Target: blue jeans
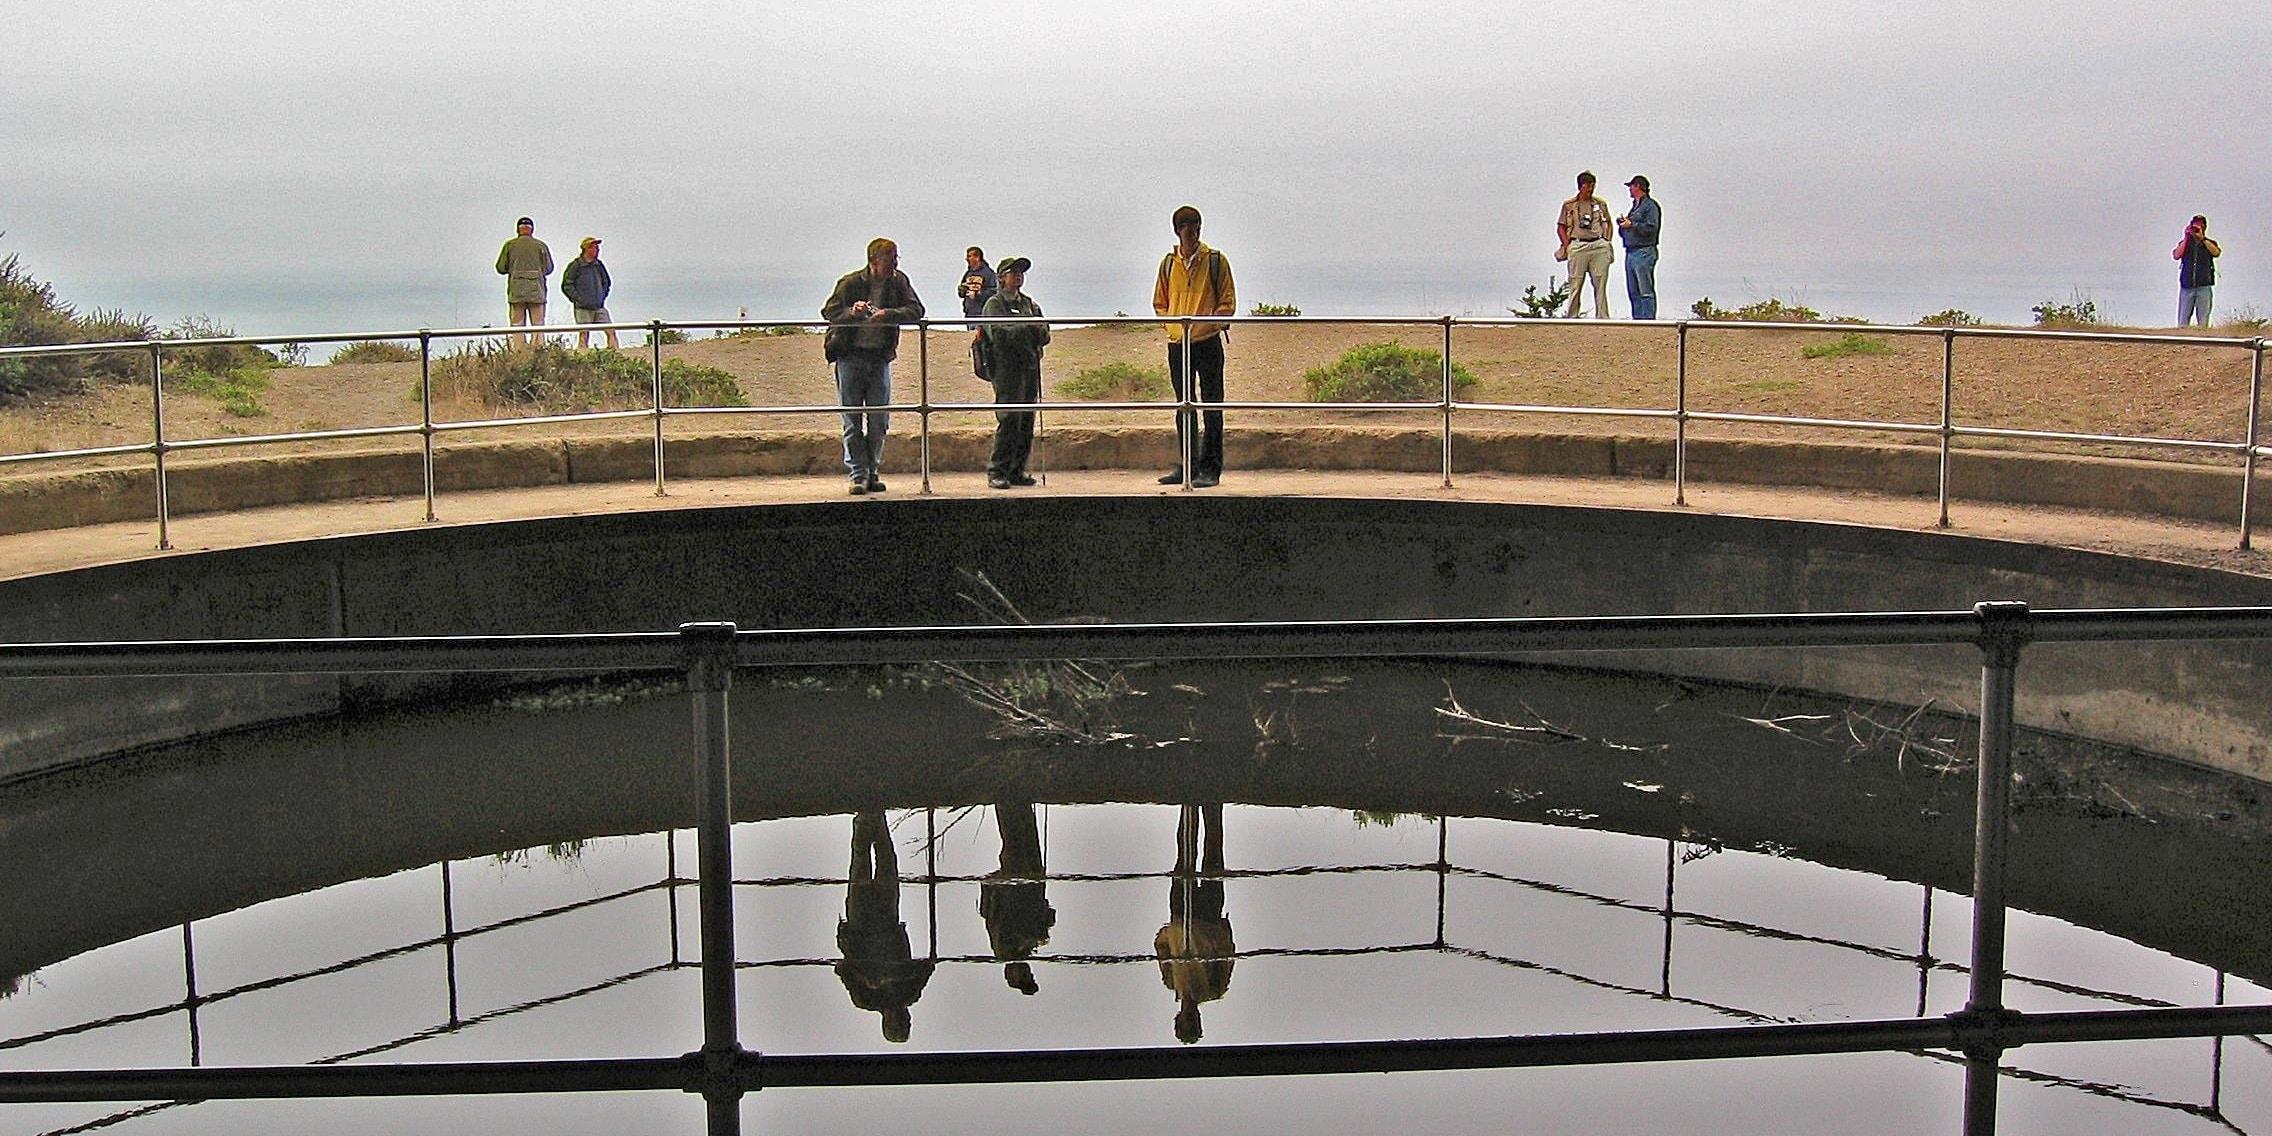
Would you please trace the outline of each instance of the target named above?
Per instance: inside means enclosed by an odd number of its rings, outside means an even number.
[[[887,406],[891,400],[891,360],[881,354],[851,350],[839,356],[834,365],[839,404],[845,406]],[[879,474],[890,415],[884,412],[846,413],[842,415],[843,461],[850,479],[863,481]]]
[[[2213,286],[2180,289],[2177,326],[2182,327],[2195,322],[2204,327],[2210,326],[2213,297]]]
[[[1627,248],[1625,274],[1631,309],[1631,317],[1636,320],[1654,320],[1657,314],[1657,297],[1654,275],[1660,252],[1656,246]]]

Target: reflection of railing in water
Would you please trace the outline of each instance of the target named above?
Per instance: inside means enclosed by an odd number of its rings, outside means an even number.
[[[1427,875],[1437,880],[1433,939],[1352,947],[1246,947],[1230,953],[1227,959],[1324,958],[1442,953],[1546,975],[1600,990],[1684,1005],[1740,1021],[1766,1025],[1787,1020],[1769,1012],[1678,994],[1673,990],[1674,926],[1684,924],[1754,937],[1813,945],[1918,967],[1917,1017],[1925,1017],[1930,973],[1966,974],[1964,965],[1932,956],[1929,949],[1935,888],[1925,884],[1917,953],[1682,909],[1676,903],[1680,840],[1667,839],[1665,904],[1651,905],[1548,881],[1519,877],[1448,861],[1305,866],[1268,869],[1226,869],[1208,874],[1227,882],[1347,875]],[[201,1066],[200,1009],[235,998],[336,975],[440,946],[448,1017],[440,1024],[381,1042],[311,1059],[313,1066],[361,1060],[515,1015],[567,1003],[649,977],[694,966],[683,958],[678,923],[678,889],[696,882],[677,875],[677,833],[664,833],[666,872],[656,881],[470,927],[457,928],[451,862],[437,864],[443,935],[371,951],[330,964],[200,994],[197,987],[197,951],[192,924],[180,927],[185,991],[184,1001],[0,1040],[0,1052],[119,1025],[179,1014],[185,1015],[189,1065]],[[567,990],[463,1017],[460,1012],[457,944],[491,933],[535,924],[660,891],[667,895],[669,960]],[[1659,987],[1645,988],[1449,940],[1445,935],[1449,898],[1443,882],[1453,876],[1509,885],[1633,913],[1660,916],[1665,922]],[[2218,1120],[2237,1133],[2243,1130],[2222,1118],[2218,1105],[2224,1064],[2221,1044],[2211,1049],[2209,1101],[2175,1101],[2006,1063],[2003,1074],[2140,1106],[2167,1109]],[[940,954],[937,945],[937,886],[984,884],[988,876],[939,872],[935,868],[901,881],[928,893],[929,958],[939,965],[995,965],[1002,960],[993,954]],[[2011,974],[2008,981],[2064,994],[2139,1007],[2170,1007],[2167,1001],[2052,979]],[[1029,955],[1031,962],[1074,967],[1153,964],[1153,953],[1045,953]],[[1043,872],[1033,882],[1048,884],[1118,883],[1171,879],[1172,871]],[[848,887],[848,877],[774,876],[733,880],[736,889]],[[828,968],[836,958],[785,957],[737,960],[737,970]],[[126,1110],[46,1136],[94,1130],[194,1102],[177,1101]],[[1437,818],[1439,850],[1447,847],[1451,818]],[[2272,1053],[2265,1040],[2249,1035],[2245,1040]],[[1916,1054],[1947,1061],[1956,1059],[1921,1049]],[[2226,975],[2215,972],[2220,1004]],[[936,832],[925,840],[926,851],[936,849]]]
[[[153,457],[158,548],[170,549],[167,453],[287,443],[418,435],[421,439],[426,521],[436,520],[435,439],[442,434],[536,424],[651,419],[655,493],[666,495],[665,424],[672,417],[809,415],[850,411],[917,413],[921,493],[931,492],[931,418],[935,413],[967,411],[1171,411],[1184,420],[1204,406],[1210,409],[1438,414],[1443,487],[1453,485],[1455,413],[1669,420],[1674,428],[1672,471],[1675,504],[1686,504],[1689,422],[1768,424],[1819,430],[1891,433],[1936,439],[1939,527],[1950,526],[1953,443],[1957,437],[2118,445],[2232,455],[2240,463],[2239,548],[2252,547],[2254,482],[2258,460],[2272,449],[2259,444],[2258,425],[2268,339],[1994,328],[1751,323],[1708,320],[1625,323],[1619,326],[1673,331],[1675,382],[1669,407],[1605,407],[1461,402],[1454,391],[1454,329],[1569,324],[1600,327],[1599,321],[1455,317],[1113,317],[916,321],[918,400],[885,406],[671,407],[664,398],[663,332],[693,330],[826,329],[825,321],[669,321],[608,325],[603,330],[647,331],[651,358],[651,403],[648,408],[471,421],[439,421],[434,416],[432,368],[435,342],[594,331],[594,325],[337,333],[298,336],[0,347],[0,361],[83,354],[147,353],[150,379],[151,442],[0,456],[0,469],[18,463],[143,454]],[[932,402],[929,339],[934,329],[1025,322],[1067,325],[1181,326],[1187,356],[1195,325],[1265,324],[1362,325],[1441,330],[1441,390],[1432,400],[1405,402],[1283,403],[1252,401],[1195,402],[1191,384],[1178,402]],[[1964,425],[1956,417],[1955,346],[1959,339],[1980,340],[2125,343],[2248,351],[2252,359],[2243,436],[2229,441]],[[418,342],[422,421],[412,424],[189,440],[167,438],[163,373],[165,351],[239,345],[346,343],[374,339]],[[1693,333],[1736,334],[1760,332],[1828,332],[1939,339],[1941,348],[1937,422],[1835,419],[1690,409],[1688,380],[1689,338]],[[1193,471],[1192,454],[1184,453],[1179,468]]]
[[[2272,1006],[2207,1006],[2029,1013],[2005,1008],[2005,871],[2017,665],[2029,644],[2272,638],[2272,608],[2032,612],[2022,603],[1983,603],[1970,612],[1375,621],[1296,623],[889,628],[741,632],[729,624],[686,624],[678,633],[165,643],[25,644],[0,647],[0,678],[452,671],[678,670],[686,674],[700,774],[696,849],[703,1047],[679,1057],[496,1062],[0,1072],[0,1103],[669,1090],[703,1094],[711,1133],[739,1133],[741,1097],[759,1089],[1293,1075],[1578,1065],[1933,1049],[1961,1051],[1965,1068],[1965,1131],[1985,1136],[1995,1129],[2000,1058],[2011,1048],[2034,1044],[2272,1033]],[[1983,654],[1968,1001],[1962,1010],[1938,1019],[1889,1019],[1538,1035],[1229,1046],[891,1054],[758,1054],[742,1047],[737,1008],[728,701],[735,667],[1087,658],[1394,657],[1600,650],[1971,644]]]

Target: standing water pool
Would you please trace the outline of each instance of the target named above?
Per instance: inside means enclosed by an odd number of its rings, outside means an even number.
[[[1478,1036],[1947,1015],[1963,1005],[1967,975],[1972,723],[1924,708],[1508,663],[1137,665],[1084,689],[1051,669],[744,672],[734,696],[736,912],[743,1044],[762,1053],[876,1053]],[[273,728],[156,750],[0,789],[0,1069],[659,1056],[685,1052],[701,1032],[686,695],[669,684],[595,681],[407,712]],[[1176,1127],[1311,1132],[1954,1130],[1961,1100],[1962,1059],[1926,1052],[1481,1072],[752,1093],[742,1107],[749,1131],[1156,1132]],[[2272,871],[2267,810],[2251,786],[2063,738],[2028,736],[2017,798],[2007,999],[2022,1011],[2272,1001],[2272,936],[2259,915]],[[2257,1038],[2030,1046],[2006,1054],[2003,1131],[2272,1132],[2272,1050]],[[632,1093],[435,1099],[0,1106],[0,1133],[278,1131],[701,1132],[699,1098]]]

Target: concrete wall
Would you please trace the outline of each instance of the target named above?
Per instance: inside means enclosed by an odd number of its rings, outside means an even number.
[[[156,559],[0,583],[0,641],[656,630],[692,620],[728,619],[749,627],[904,625],[971,622],[958,570],[980,570],[1038,619],[1210,620],[1950,609],[1987,599],[2022,599],[2040,607],[2272,603],[2272,580],[1959,536],[1697,515],[1475,503],[1149,496],[1121,499],[887,500],[677,511],[438,528]],[[2022,720],[2266,780],[2272,767],[2272,653],[2251,645],[2032,648],[2021,670]],[[141,680],[0,682],[0,779],[175,736],[421,693],[430,683],[354,678],[338,680]],[[1977,701],[1978,659],[1970,649],[1843,649],[1826,651],[1668,652],[1573,660],[1969,708]]]
[[[1981,450],[1958,450],[1952,457],[1952,496],[1957,499],[2133,512],[2238,526],[2241,478],[2237,467]],[[177,515],[369,496],[417,496],[423,492],[417,452],[395,451],[172,461],[168,473],[170,510]],[[1687,475],[1695,481],[1851,489],[1930,496],[1937,492],[1938,454],[1933,447],[1691,439]],[[653,442],[643,435],[451,445],[436,451],[436,483],[440,491],[647,480],[653,478]],[[1351,426],[1255,426],[1243,426],[1227,438],[1227,464],[1236,469],[1286,468],[1427,471],[1441,468],[1441,437],[1433,430]],[[1454,471],[1671,479],[1675,448],[1668,438],[1464,432],[1455,441]],[[0,476],[0,534],[155,518],[154,474],[144,468]],[[690,435],[666,440],[666,476],[674,478],[836,474],[839,447],[833,432]],[[1172,448],[1162,430],[1056,426],[1049,430],[1047,457],[1052,468],[1150,469]],[[934,470],[982,470],[992,435],[964,430],[933,433]],[[913,473],[916,448],[897,446],[886,472]],[[2272,519],[2272,501],[2260,494],[2253,504],[2259,520]]]

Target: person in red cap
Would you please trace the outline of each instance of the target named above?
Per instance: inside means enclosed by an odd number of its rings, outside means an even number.
[[[2183,327],[2196,322],[2204,328],[2210,325],[2215,275],[2215,259],[2222,254],[2218,243],[2206,236],[2206,215],[2195,215],[2188,224],[2180,241],[2173,251],[2173,259],[2181,262],[2178,326]]]

